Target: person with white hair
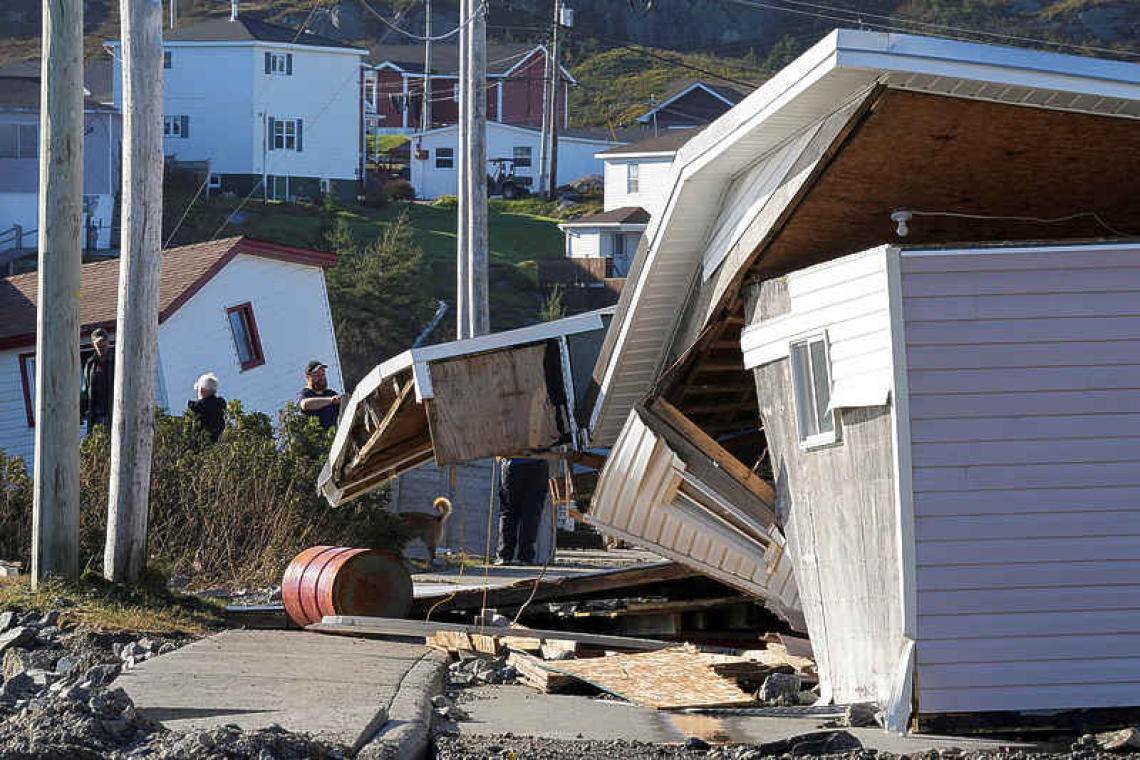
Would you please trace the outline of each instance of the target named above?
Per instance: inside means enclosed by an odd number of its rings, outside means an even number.
[[[200,376],[193,386],[199,398],[188,402],[188,410],[196,416],[202,428],[208,432],[212,442],[216,443],[225,427],[226,400],[217,395],[218,379],[213,373],[207,373]]]

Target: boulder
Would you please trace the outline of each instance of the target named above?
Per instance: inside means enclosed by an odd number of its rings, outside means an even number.
[[[757,696],[759,701],[767,705],[798,705],[801,682],[799,674],[773,673],[766,678]]]
[[[0,634],[4,633],[16,625],[17,618],[17,614],[11,611],[0,613]]]
[[[847,706],[844,714],[843,725],[850,727],[868,727],[878,725],[877,718],[878,709],[876,705],[872,703],[855,703]]]
[[[54,671],[61,654],[59,650],[27,649],[16,647],[5,652],[2,659],[2,671],[4,679],[9,679],[18,674],[33,669],[49,670]]]
[[[35,631],[31,628],[24,626],[17,626],[0,635],[0,655],[13,648],[30,646],[35,640]]]

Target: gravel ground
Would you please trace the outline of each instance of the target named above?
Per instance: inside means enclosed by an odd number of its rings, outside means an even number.
[[[123,671],[154,657],[162,656],[186,644],[189,639],[142,637],[128,633],[105,634],[61,628],[59,611],[19,613],[0,611],[0,760],[90,760],[103,759],[204,760],[335,758],[347,757],[349,748],[325,743],[276,727],[248,733],[233,726],[187,733],[173,732],[137,713],[128,695],[113,683]]]

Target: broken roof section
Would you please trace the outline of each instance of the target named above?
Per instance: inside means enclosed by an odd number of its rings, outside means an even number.
[[[653,216],[618,306],[614,324],[595,371],[595,386],[591,392],[591,444],[612,445],[633,406],[649,392],[684,345],[673,345],[679,324],[687,315],[698,324],[716,308],[755,249],[756,240],[745,240],[748,224],[727,229],[717,220],[734,210],[726,207],[726,195],[737,177],[784,150],[786,162],[770,162],[777,180],[762,199],[751,198],[754,213],[739,214],[748,220],[762,214],[776,228],[801,197],[805,182],[832,159],[832,152],[807,145],[797,154],[793,144],[811,130],[828,131],[836,142],[856,122],[879,90],[902,91],[1076,113],[1140,118],[1140,71],[1134,64],[898,34],[836,30],[679,149],[674,159],[663,213]],[[707,290],[700,314],[688,315],[678,305],[685,303],[695,280]],[[818,143],[827,136],[821,133],[808,141]],[[712,241],[709,230],[724,234]]]
[[[409,350],[375,367],[358,385],[344,411],[328,462],[319,480],[319,489],[334,506],[367,492],[399,474],[433,459],[441,466],[488,457],[533,453],[579,442],[576,399],[584,391],[612,312],[611,308],[505,332]]]

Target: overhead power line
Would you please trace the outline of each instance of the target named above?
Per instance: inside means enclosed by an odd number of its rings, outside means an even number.
[[[480,13],[484,13],[488,10],[487,0],[483,0],[463,22],[447,33],[436,36],[419,35],[408,31],[398,26],[394,21],[390,20],[375,10],[367,0],[358,0],[364,7],[381,22],[393,30],[411,39],[422,42],[446,40],[458,34],[476,19]]]

